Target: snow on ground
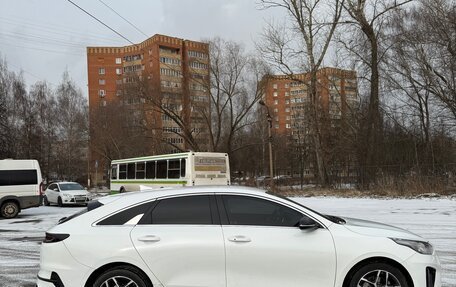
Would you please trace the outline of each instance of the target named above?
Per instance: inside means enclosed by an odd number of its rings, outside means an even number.
[[[0,218],[0,286],[5,287],[31,287],[36,285],[36,278],[39,268],[39,251],[41,242],[44,237],[45,231],[56,225],[59,219],[77,212],[82,207],[66,207],[62,208],[51,206],[41,206],[38,208],[34,208],[23,210],[17,218],[8,220]]]
[[[444,287],[456,287],[456,200],[444,199],[356,199],[315,197],[317,198],[293,198],[309,207],[325,213],[377,221],[398,226],[407,229],[424,237],[433,243],[441,260],[443,270],[442,279]],[[39,253],[40,243],[44,236],[44,232],[56,224],[60,218],[70,215],[79,211],[81,207],[69,207],[61,208],[52,206],[28,209],[23,211],[18,218],[10,220],[0,219],[0,287],[30,287],[34,286],[39,266]]]
[[[423,237],[428,240],[433,244],[440,259],[442,267],[442,286],[447,287],[452,287],[456,286],[456,200],[446,199],[374,199],[332,198],[317,197],[313,198],[293,198],[308,207],[324,213],[335,215],[358,218],[375,221],[397,226],[408,230]]]

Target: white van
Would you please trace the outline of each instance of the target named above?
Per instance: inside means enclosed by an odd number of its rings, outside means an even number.
[[[15,218],[21,210],[32,207],[38,207],[41,202],[41,191],[42,179],[39,164],[37,160],[18,160],[7,159],[3,160],[0,160],[0,216],[7,218]]]

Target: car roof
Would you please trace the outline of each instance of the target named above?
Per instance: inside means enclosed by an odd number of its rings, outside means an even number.
[[[144,200],[147,200],[176,195],[182,195],[199,193],[239,193],[255,195],[259,195],[263,196],[266,195],[266,191],[255,188],[250,187],[230,186],[193,186],[191,187],[168,187],[160,189],[154,189],[132,192],[117,194],[100,198],[99,201],[102,203],[106,203],[122,198],[122,201],[136,202]]]

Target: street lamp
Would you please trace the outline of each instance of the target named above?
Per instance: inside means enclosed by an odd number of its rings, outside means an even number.
[[[274,190],[273,170],[273,161],[272,142],[272,116],[270,115],[269,108],[263,100],[260,100],[258,103],[266,108],[267,114],[267,120],[269,123],[268,132],[269,138],[268,136],[269,154],[270,176],[270,182],[271,190],[275,191]]]

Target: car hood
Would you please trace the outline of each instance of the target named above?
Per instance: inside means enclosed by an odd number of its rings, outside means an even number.
[[[62,194],[68,194],[73,196],[78,195],[88,195],[88,192],[85,190],[69,190],[67,191],[61,191]]]
[[[352,218],[344,218],[345,222],[344,226],[351,231],[360,234],[369,236],[384,237],[397,238],[413,240],[418,240],[423,241],[423,238],[407,230],[397,227],[389,225],[376,222],[358,219]]]

